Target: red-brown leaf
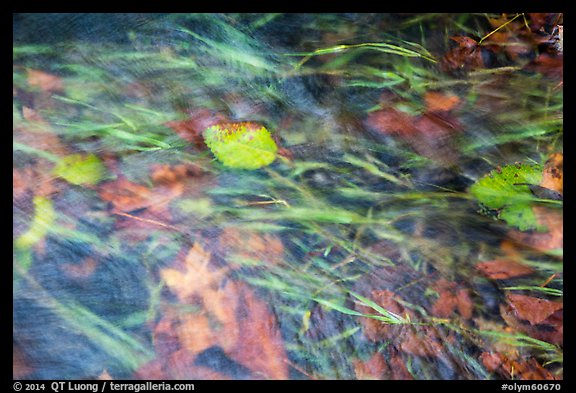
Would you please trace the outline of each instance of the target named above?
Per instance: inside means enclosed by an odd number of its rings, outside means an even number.
[[[553,153],[550,157],[545,163],[545,167],[543,171],[543,177],[540,186],[559,192],[561,195],[563,192],[563,153]]]
[[[507,259],[498,259],[496,260],[488,261],[479,263],[475,266],[482,274],[488,278],[496,280],[500,280],[532,274],[535,271],[530,267],[516,261]]]
[[[203,150],[207,149],[202,134],[203,131],[209,127],[215,124],[227,121],[226,117],[207,109],[197,109],[189,113],[189,118],[184,120],[179,120],[167,122],[165,125],[173,130],[182,138],[194,144],[199,149]]]
[[[526,320],[533,325],[541,323],[554,313],[559,310],[563,309],[563,303],[550,301],[545,299],[537,298],[523,295],[508,293],[507,298],[508,302],[519,318]]]
[[[42,91],[47,92],[61,91],[63,88],[63,82],[61,78],[57,76],[47,73],[43,71],[30,69],[28,70],[27,81],[29,86],[38,88]]]
[[[458,43],[458,46],[452,49],[445,54],[441,61],[441,66],[443,70],[448,71],[463,69],[466,70],[470,70],[484,67],[484,63],[482,57],[482,52],[476,41],[469,37],[461,36],[449,37],[454,41]]]
[[[358,380],[377,380],[384,379],[386,375],[390,372],[388,365],[382,354],[377,352],[373,354],[371,358],[365,361],[361,361],[357,359],[353,361],[355,374]]]
[[[427,111],[432,112],[441,112],[448,111],[452,110],[456,108],[460,102],[459,96],[438,92],[433,91],[429,91],[424,94],[424,99]]]
[[[464,288],[459,288],[457,284],[444,279],[440,279],[435,283],[435,287],[439,294],[439,298],[434,302],[432,309],[432,314],[438,317],[445,318],[450,317],[456,310],[464,319],[469,319],[472,317],[473,309],[473,304],[468,289]]]
[[[408,135],[412,134],[415,130],[413,123],[413,118],[407,114],[393,108],[386,108],[370,113],[367,119],[367,125],[372,128],[383,134],[391,134]]]

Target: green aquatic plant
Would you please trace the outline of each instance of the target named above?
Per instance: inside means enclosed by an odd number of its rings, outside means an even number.
[[[205,130],[203,134],[206,143],[216,158],[226,166],[233,168],[253,170],[266,166],[272,163],[276,159],[277,146],[267,129],[263,126],[259,124],[251,122],[240,122],[236,123],[222,123],[212,126]]]
[[[532,208],[532,204],[536,198],[530,190],[529,185],[538,185],[542,179],[542,168],[538,165],[520,164],[509,165],[495,169],[472,185],[470,189],[471,194],[485,207],[489,209],[498,211],[498,218],[506,221],[509,225],[517,227],[521,230],[526,230],[538,228],[537,220]]]

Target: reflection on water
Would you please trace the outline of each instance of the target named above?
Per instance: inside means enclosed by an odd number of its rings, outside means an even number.
[[[562,242],[561,201],[541,197],[534,216],[547,230],[522,232],[498,218],[498,211],[480,207],[467,188],[496,167],[522,162],[544,165],[553,152],[562,152],[561,54],[556,43],[559,14],[531,14],[528,20],[540,42],[512,22],[480,50],[482,56],[453,67],[468,47],[443,35],[475,30],[490,33],[497,25],[498,15],[336,14],[215,14],[211,15],[69,14],[18,14],[14,16],[14,213],[14,378],[49,379],[100,377],[158,379],[433,379],[562,378]],[[201,136],[205,127],[226,121],[254,121],[270,129],[279,148],[276,162],[254,171],[229,169],[213,159]],[[561,175],[560,155],[546,169]],[[514,42],[521,50],[509,53],[505,43]],[[538,316],[526,310],[536,306]]]

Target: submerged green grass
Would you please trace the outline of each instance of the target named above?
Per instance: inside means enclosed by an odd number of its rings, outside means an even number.
[[[475,214],[475,205],[469,192],[442,187],[425,188],[418,171],[437,164],[402,145],[393,146],[327,129],[330,140],[319,136],[322,125],[312,119],[307,107],[297,106],[285,84],[291,80],[323,74],[339,78],[334,88],[343,94],[358,88],[367,95],[386,89],[411,102],[421,102],[421,94],[431,88],[469,88],[463,108],[472,108],[498,72],[511,74],[505,90],[510,97],[509,110],[494,115],[494,130],[475,130],[473,118],[459,141],[459,152],[467,157],[466,165],[476,159],[500,164],[505,155],[499,149],[513,149],[528,160],[562,148],[562,92],[536,76],[525,76],[516,69],[486,70],[463,77],[444,75],[436,69],[437,56],[432,54],[422,33],[420,42],[406,40],[403,31],[394,40],[383,34],[379,41],[361,36],[337,45],[319,45],[296,51],[276,52],[255,38],[259,30],[280,22],[280,14],[238,17],[249,19],[246,26],[228,23],[227,17],[203,15],[181,17],[210,27],[198,31],[176,24],[167,33],[171,38],[158,47],[148,33],[133,33],[142,47],[137,50],[109,45],[89,45],[94,62],[86,62],[65,50],[49,72],[62,73],[65,89],[52,97],[56,105],[41,112],[57,135],[80,152],[112,152],[122,159],[146,157],[158,163],[195,163],[220,180],[206,189],[202,201],[183,201],[177,206],[184,218],[181,233],[170,235],[174,241],[192,236],[186,225],[199,229],[234,227],[248,231],[272,232],[293,245],[279,266],[271,266],[265,255],[247,260],[234,260],[247,268],[237,274],[248,283],[268,295],[288,334],[284,340],[292,358],[314,376],[353,378],[351,359],[358,357],[353,348],[361,333],[360,317],[372,318],[386,324],[426,324],[460,333],[469,338],[474,334],[530,351],[551,362],[562,363],[562,348],[519,334],[506,334],[463,327],[455,321],[438,321],[421,306],[417,321],[392,313],[356,291],[354,286],[381,267],[406,266],[424,275],[437,271],[451,278],[470,276],[472,262],[484,253],[468,238],[469,226],[486,224],[490,219]],[[224,97],[240,95],[249,104],[262,104],[268,115],[252,114],[285,137],[287,147],[295,140],[321,148],[321,142],[332,143],[339,154],[280,160],[264,169],[239,175],[211,164],[207,152],[190,151],[187,144],[165,122],[186,119],[190,110],[200,107],[235,116],[234,105]],[[129,370],[134,370],[153,355],[151,347],[80,306],[60,304],[56,298],[50,306],[65,321],[115,357]],[[533,283],[501,287],[503,291],[521,290],[562,298],[562,289],[542,288],[536,284],[542,275],[559,269],[554,254],[532,264],[537,271]],[[323,332],[327,337],[316,339],[303,333],[314,330],[309,313],[318,307],[345,320],[340,331]],[[56,47],[27,45],[13,47],[14,62],[34,69],[36,56],[59,53]],[[450,222],[451,231],[429,239],[414,234],[409,225],[433,223],[439,220]],[[444,20],[444,16],[431,14],[404,20],[402,29],[418,29],[423,32]],[[61,158],[50,152],[15,141],[13,151],[57,163]],[[454,346],[452,354],[485,378],[488,372],[469,355]],[[401,257],[395,261],[370,248],[373,243],[388,241]],[[456,25],[475,31],[478,16],[470,15],[447,22],[446,28]],[[125,321],[127,327],[151,321],[157,311],[151,309]],[[293,111],[298,126],[282,131],[282,111]],[[14,85],[27,91],[25,67],[14,70]],[[360,107],[358,117],[380,108],[377,101]],[[359,313],[349,301],[372,308],[373,314]],[[14,108],[17,127],[28,127],[30,122],[20,118]],[[389,167],[380,156],[388,155],[400,164]],[[331,183],[317,174],[337,174],[338,179]],[[74,233],[62,229],[58,234],[73,239]],[[79,235],[77,240],[94,241],[88,233]],[[416,103],[408,110],[418,113],[423,109]],[[413,364],[423,374],[435,371]],[[498,250],[488,250],[487,254],[497,257]],[[139,88],[148,93],[131,94]],[[23,256],[26,268],[32,262]],[[33,279],[24,270],[21,276]]]

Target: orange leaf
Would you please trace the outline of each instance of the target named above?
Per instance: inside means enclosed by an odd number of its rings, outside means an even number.
[[[234,360],[252,370],[257,378],[283,380],[288,378],[288,366],[286,354],[278,325],[274,316],[269,310],[267,304],[256,297],[249,287],[242,285],[241,290],[242,296],[241,309],[237,309],[240,336],[234,348],[226,353]]]
[[[398,348],[409,354],[422,357],[439,356],[445,353],[446,351],[443,346],[444,338],[440,336],[436,328],[429,326],[421,326],[403,325],[401,333],[396,339],[399,343]]]
[[[468,319],[472,317],[473,309],[473,304],[467,288],[458,288],[458,284],[441,279],[437,281],[435,286],[439,293],[439,297],[434,304],[432,308],[432,314],[438,317],[445,318],[451,316],[453,312],[457,311],[463,318]]]
[[[427,91],[424,96],[424,100],[426,105],[426,110],[430,112],[445,111],[449,111],[453,109],[458,105],[460,101],[459,97],[455,95],[451,95],[439,92]]]
[[[63,89],[63,83],[61,78],[43,71],[35,70],[28,70],[27,79],[29,86],[38,88],[42,91],[48,92],[59,91]]]
[[[219,238],[220,247],[225,255],[227,256],[229,265],[233,267],[241,267],[243,262],[251,263],[253,261],[261,261],[267,264],[278,264],[283,260],[284,250],[282,241],[278,238],[271,234],[261,233],[255,231],[243,230],[231,227],[226,227],[222,232]]]
[[[103,183],[99,188],[100,197],[105,201],[110,202],[113,206],[115,210],[122,211],[129,211],[149,207],[152,193],[147,187],[134,183],[128,180],[123,176],[117,178],[119,179],[109,182]]]
[[[554,376],[549,371],[544,368],[533,358],[526,360],[519,360],[517,357],[511,358],[499,353],[487,352],[483,352],[480,356],[481,361],[488,370],[492,372],[495,372],[507,378],[511,378],[523,380],[555,380]]]
[[[458,46],[452,49],[445,54],[441,61],[441,67],[447,71],[463,69],[468,70],[479,68],[483,68],[484,64],[482,57],[482,52],[476,41],[470,37],[460,36],[450,37],[450,39],[458,43]]]
[[[534,206],[532,209],[535,213],[538,224],[548,229],[548,232],[527,232],[513,231],[509,232],[509,238],[523,246],[532,248],[541,251],[545,251],[563,248],[563,215],[561,210],[549,208],[544,206]]]
[[[193,357],[213,346],[221,348],[227,356],[254,372],[254,377],[260,379],[286,379],[288,375],[287,357],[275,318],[264,302],[257,298],[248,286],[227,278],[229,268],[214,269],[210,265],[211,255],[197,242],[186,255],[183,267],[179,269],[167,268],[161,270],[161,275],[170,291],[183,303],[192,303],[200,307],[203,311],[176,316],[176,334],[183,349]]]
[[[188,253],[185,258],[183,271],[175,269],[167,268],[161,270],[161,277],[166,283],[171,292],[173,293],[183,302],[188,300],[195,295],[200,296],[207,292],[217,289],[219,282],[227,273],[227,269],[214,270],[209,268],[211,254],[205,250],[199,243],[195,243]]]
[[[377,352],[369,359],[365,361],[361,361],[357,359],[353,360],[355,375],[358,380],[375,380],[384,379],[390,373],[390,369],[384,358],[381,354]]]
[[[180,342],[183,348],[189,352],[194,356],[218,343],[219,339],[218,335],[214,332],[209,319],[205,313],[188,313],[181,316],[176,330]]]
[[[384,134],[390,134],[409,135],[413,133],[415,129],[412,117],[400,111],[393,108],[387,108],[369,113],[366,123],[372,128]]]
[[[543,177],[540,186],[559,192],[561,195],[563,192],[563,153],[553,153],[550,157],[545,163],[545,167],[543,171]]]
[[[535,271],[528,266],[516,261],[505,259],[499,259],[480,263],[475,266],[482,274],[491,279],[499,280],[528,275],[533,273]]]
[[[199,149],[203,150],[207,149],[202,133],[207,128],[218,123],[227,121],[227,117],[206,109],[198,109],[190,112],[188,119],[167,122],[165,125],[173,130],[182,138],[194,144]]]
[[[563,303],[550,301],[548,300],[528,296],[508,293],[507,298],[508,302],[519,318],[526,320],[532,325],[541,323],[555,312],[559,310],[563,309]]]

